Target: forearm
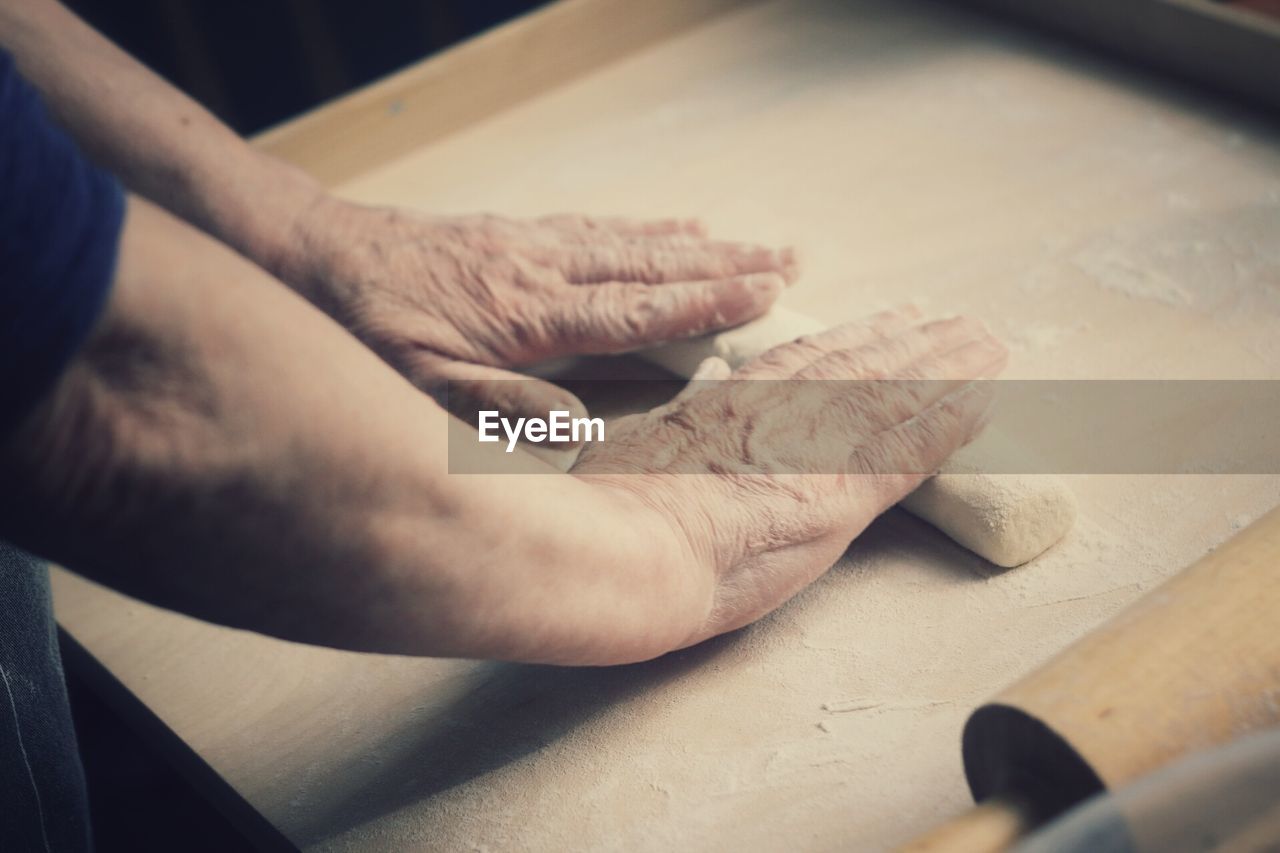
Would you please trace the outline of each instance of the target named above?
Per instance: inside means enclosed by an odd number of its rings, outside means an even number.
[[[305,173],[254,149],[201,106],[124,53],[55,0],[0,0],[0,45],[13,54],[22,73],[34,83],[59,121],[100,164],[117,174],[132,189],[221,240],[264,267],[275,270],[294,221],[320,190]]]
[[[0,534],[124,592],[207,619],[302,641],[387,652],[597,663],[642,659],[682,644],[709,603],[710,579],[700,579],[659,517],[615,494],[532,465],[530,475],[460,476],[446,472],[449,417],[324,316],[245,261],[154,208],[135,200],[130,205],[114,291],[100,327],[51,395],[0,448],[0,469],[7,486],[0,500]]]

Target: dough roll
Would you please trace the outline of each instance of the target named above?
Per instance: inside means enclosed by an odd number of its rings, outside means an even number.
[[[1028,562],[1061,540],[1073,525],[1077,513],[1075,497],[1060,478],[1049,475],[982,474],[981,451],[965,447],[944,464],[941,470],[901,502],[900,506],[944,532],[957,543],[997,565],[1008,568]],[[765,316],[736,328],[699,338],[675,342],[639,353],[642,357],[688,379],[706,357],[719,356],[734,369],[768,349],[826,328],[821,322],[778,306]]]

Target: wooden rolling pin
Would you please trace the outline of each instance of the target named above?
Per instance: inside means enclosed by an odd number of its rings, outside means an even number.
[[[1280,724],[1280,510],[1276,509],[979,709],[967,721],[962,743],[965,772],[978,807],[905,847],[912,851],[997,851],[1091,795],[1123,785],[1187,753],[1223,744],[1245,733]]]

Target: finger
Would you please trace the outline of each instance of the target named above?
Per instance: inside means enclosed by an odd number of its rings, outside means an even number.
[[[1008,349],[993,337],[987,335],[960,345],[950,350],[939,350],[898,371],[896,375],[904,379],[938,382],[951,382],[962,380],[993,378],[1003,372],[1008,363]]]
[[[813,335],[808,335],[769,350],[739,368],[734,376],[745,379],[772,379],[789,378],[800,370],[834,351],[864,346],[909,327],[919,319],[921,311],[912,304],[900,308],[878,313],[864,319],[840,325]]]
[[[977,341],[984,341],[994,350],[1004,350],[990,335],[982,324],[970,318],[957,317],[900,328],[878,339],[854,346],[835,349],[796,372],[795,379],[881,379],[914,377],[921,362]],[[960,377],[967,378],[970,374],[959,373]]]
[[[599,232],[574,232],[551,229],[543,232],[553,238],[554,242],[564,247],[593,246],[632,246],[658,250],[680,251],[702,247],[710,243],[721,243],[730,241],[713,241],[703,237],[697,237],[686,234],[633,235]]]
[[[539,261],[557,269],[573,284],[596,284],[606,282],[636,282],[659,284],[723,278],[754,273],[771,272],[781,274],[789,284],[797,278],[799,269],[798,256],[793,248],[774,249],[750,244],[708,241],[679,248],[655,248],[643,243],[607,243],[569,247],[547,247],[532,251]]]
[[[705,224],[697,218],[681,218],[637,219],[622,217],[602,217],[577,214],[555,214],[538,218],[538,223],[572,235],[592,235],[609,234],[623,236],[649,236],[682,235],[705,238],[707,232]]]
[[[690,382],[707,381],[717,381],[728,379],[732,373],[732,369],[724,359],[717,357],[710,357],[703,360],[690,378]]]
[[[646,234],[640,235],[601,231],[566,230],[545,228],[529,236],[528,242],[541,247],[558,246],[567,251],[577,251],[584,247],[604,249],[618,249],[629,248],[638,251],[664,251],[676,253],[708,249],[723,252],[742,252],[759,248],[763,245],[740,241],[716,240],[684,233],[672,234]]]
[[[991,382],[974,382],[961,385],[912,417],[881,431],[850,453],[848,469],[852,476],[846,486],[865,495],[869,492],[875,495],[882,511],[898,502],[936,471],[951,454],[974,439],[985,425],[994,392]]]
[[[548,418],[552,411],[565,411],[570,418],[586,417],[588,413],[584,404],[572,393],[547,381],[484,365],[448,360],[432,354],[425,354],[417,366],[422,375],[431,377],[430,383],[437,388],[437,397],[450,412],[473,426],[477,426],[479,411],[496,410],[505,418]],[[575,441],[549,443],[565,447],[574,446]]]
[[[981,339],[961,344],[950,350],[929,355],[899,372],[894,378],[868,378],[853,376],[820,375],[816,379],[842,379],[798,386],[808,403],[826,420],[835,419],[840,424],[855,424],[865,431],[876,432],[912,418],[970,381],[997,376],[1006,363],[1007,351],[992,339]]]
[[[569,298],[560,303],[550,319],[561,350],[583,354],[619,353],[738,325],[763,314],[777,298],[784,286],[781,277],[775,274],[758,274],[710,281],[674,283],[661,287],[616,282],[572,291]]]
[[[690,378],[688,382],[664,409],[690,398],[706,388],[710,384],[729,379],[733,371],[724,359],[712,356],[703,360]]]

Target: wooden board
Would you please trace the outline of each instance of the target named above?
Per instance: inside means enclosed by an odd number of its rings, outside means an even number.
[[[977,313],[1013,346],[1012,377],[1280,377],[1280,130],[1260,116],[959,8],[915,0],[781,1],[697,6],[695,20],[651,29],[638,47],[552,73],[554,32],[583,33],[536,16],[518,26],[552,40],[496,78],[476,66],[509,68],[510,31],[489,36],[495,53],[447,54],[386,85],[269,135],[266,145],[327,175],[347,197],[447,212],[485,210],[521,215],[568,209],[641,215],[703,214],[718,233],[801,247],[808,269],[786,304],[835,320],[913,298],[931,311]],[[116,702],[140,702],[205,764],[187,762],[194,775],[214,773],[296,846],[313,850],[884,849],[967,807],[957,738],[968,710],[1280,501],[1278,477],[1073,477],[1083,516],[1068,541],[1027,567],[1000,573],[908,516],[891,512],[855,543],[838,567],[781,612],[737,634],[642,666],[581,670],[350,654],[289,644],[160,612],[59,571],[55,591],[60,623],[120,683]],[[476,74],[487,105],[436,126],[381,99],[398,86],[465,93]],[[505,73],[542,81],[508,100],[492,94]],[[545,15],[592,10],[591,0],[576,0]],[[649,4],[610,3],[613,16]],[[325,138],[349,122],[353,131],[332,144]]]
[[[1280,109],[1280,22],[1274,0],[1227,2],[1216,0],[1075,0],[1069,4],[1053,0],[965,0],[974,5],[1035,22],[1105,48],[1116,55],[1254,102],[1265,108]]]
[[[636,3],[631,0],[563,0],[467,41],[432,60],[415,65],[259,136],[255,143],[262,149],[302,166],[325,183],[333,184],[366,172],[371,166],[406,153],[684,29],[723,10],[745,5],[750,0],[691,0]]]

